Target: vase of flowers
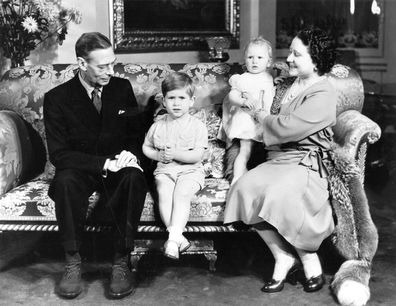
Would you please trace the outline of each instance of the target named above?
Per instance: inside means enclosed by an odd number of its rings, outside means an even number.
[[[11,60],[11,68],[23,65],[25,59],[29,56],[31,51],[35,49],[40,45],[44,46],[48,46],[55,43],[62,44],[67,34],[68,26],[70,22],[81,23],[81,16],[80,12],[73,8],[65,8],[62,4],[62,0],[0,0],[0,46],[3,50],[3,55]]]

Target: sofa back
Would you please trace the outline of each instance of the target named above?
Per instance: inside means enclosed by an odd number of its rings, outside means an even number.
[[[11,110],[18,114],[24,119],[25,127],[18,130],[32,142],[33,150],[22,152],[21,160],[31,160],[26,152],[34,152],[34,167],[26,171],[32,175],[40,173],[43,169],[46,159],[45,148],[46,144],[43,117],[43,98],[45,93],[54,87],[72,78],[77,71],[78,65],[56,64],[52,65],[37,65],[21,67],[10,70],[4,75],[0,83],[0,110]],[[211,111],[212,115],[220,110],[224,98],[230,90],[228,80],[231,75],[243,72],[242,66],[238,64],[216,63],[181,64],[156,64],[118,63],[114,68],[116,76],[128,79],[132,84],[139,106],[144,109],[152,97],[159,93],[162,80],[173,71],[185,72],[192,78],[196,88],[196,101],[193,107],[197,110]],[[342,65],[335,65],[329,76],[338,93],[337,104],[337,115],[349,109],[361,111],[363,104],[363,86],[359,75],[354,70]],[[279,62],[274,65],[276,73],[287,74],[287,65]],[[211,124],[212,131],[208,131],[212,136],[216,134],[216,128],[220,124]],[[24,165],[13,170],[19,178]],[[0,126],[5,119],[0,116]],[[18,167],[14,164],[6,167]],[[5,140],[0,140],[0,147]]]

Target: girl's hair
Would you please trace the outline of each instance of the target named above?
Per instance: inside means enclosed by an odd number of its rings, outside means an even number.
[[[194,93],[194,89],[195,89],[191,78],[185,73],[179,72],[174,72],[170,74],[162,81],[161,88],[163,96],[165,97],[168,92],[173,90],[185,88],[187,93],[190,97],[192,97]]]
[[[77,41],[75,45],[75,49],[76,55],[77,57],[81,57],[85,59],[88,59],[90,53],[95,50],[100,49],[106,49],[112,47],[110,40],[105,36],[102,34],[98,32],[89,32],[81,35],[80,37]]]
[[[326,32],[318,28],[310,28],[303,30],[299,31],[296,36],[301,40],[304,45],[308,47],[308,50],[313,62],[316,66],[319,76],[329,72],[334,65],[336,56],[335,47],[334,41],[328,36]]]
[[[269,41],[265,39],[261,36],[258,36],[250,41],[245,47],[244,49],[244,53],[246,56],[246,53],[249,47],[253,45],[264,46],[266,47],[268,52],[269,58],[269,64],[272,64],[272,45]]]

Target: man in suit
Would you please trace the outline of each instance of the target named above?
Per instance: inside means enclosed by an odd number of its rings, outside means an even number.
[[[49,195],[55,202],[56,215],[66,260],[65,271],[56,291],[62,297],[73,298],[80,294],[83,288],[81,277],[81,259],[79,252],[83,230],[86,220],[89,196],[96,190],[101,190],[106,203],[95,208],[94,214],[102,209],[102,215],[110,216],[114,231],[114,256],[108,294],[110,298],[121,298],[131,293],[135,286],[132,274],[128,267],[129,258],[143,207],[147,188],[145,177],[139,163],[142,157],[141,148],[144,134],[137,116],[129,115],[137,112],[137,103],[130,82],[125,79],[114,77],[114,66],[116,59],[110,41],[102,34],[95,32],[83,34],[76,43],[75,48],[79,70],[75,77],[44,94],[44,119],[50,160],[56,168],[56,173],[49,190]]]

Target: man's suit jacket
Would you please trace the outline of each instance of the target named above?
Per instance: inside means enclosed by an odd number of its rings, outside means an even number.
[[[67,169],[78,169],[93,174],[101,174],[106,158],[110,158],[124,150],[131,151],[138,159],[142,158],[141,147],[144,136],[144,131],[138,116],[130,116],[137,111],[137,102],[131,85],[128,80],[115,77],[111,78],[109,84],[103,87],[101,96],[102,102],[102,111],[100,116],[77,75],[73,78],[46,93],[44,99],[44,118],[48,148],[50,160],[58,170]]]

